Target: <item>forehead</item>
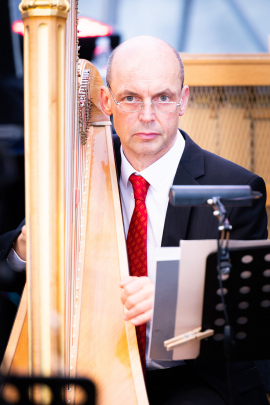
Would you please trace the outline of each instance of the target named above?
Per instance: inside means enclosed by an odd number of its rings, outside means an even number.
[[[145,52],[138,50],[136,51],[124,52],[116,57],[112,66],[112,86],[119,91],[126,89],[138,91],[142,93],[162,90],[160,88],[168,88],[168,87],[177,92],[181,89],[180,66],[179,62],[173,53],[166,50],[150,50]]]

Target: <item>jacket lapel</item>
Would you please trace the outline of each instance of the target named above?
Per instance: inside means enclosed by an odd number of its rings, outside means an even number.
[[[185,147],[172,185],[200,185],[196,179],[204,175],[204,157],[203,150],[196,144],[191,139],[184,131],[180,130],[181,133],[185,140]],[[169,203],[168,205],[161,246],[179,246],[179,239],[186,239],[186,235],[187,233],[189,220],[191,213],[191,207],[174,207]],[[120,139],[115,133],[113,139],[118,177],[118,181],[120,178],[121,168]]]
[[[181,133],[185,140],[185,148],[178,167],[173,183],[173,185],[200,185],[196,179],[204,175],[204,161],[203,150],[191,140],[185,132],[181,130]],[[174,207],[169,203],[168,205],[161,246],[179,246],[179,240],[186,239],[186,235],[187,233],[189,220],[191,213],[192,207]]]
[[[119,184],[121,172],[121,154],[120,150],[121,144],[120,139],[117,134],[113,134],[112,138],[113,142],[114,152],[115,157],[116,167],[118,182]]]

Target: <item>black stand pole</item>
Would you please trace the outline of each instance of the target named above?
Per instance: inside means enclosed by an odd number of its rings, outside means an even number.
[[[230,358],[233,353],[234,347],[234,336],[233,329],[230,324],[225,302],[224,292],[223,287],[222,278],[227,275],[229,275],[232,268],[228,246],[229,236],[230,238],[230,232],[232,228],[227,217],[227,213],[225,207],[221,202],[219,197],[214,197],[207,200],[207,203],[212,206],[213,210],[213,215],[217,217],[219,221],[218,227],[217,250],[217,267],[220,290],[221,301],[223,306],[224,315],[226,322],[224,329],[224,351],[226,357]]]

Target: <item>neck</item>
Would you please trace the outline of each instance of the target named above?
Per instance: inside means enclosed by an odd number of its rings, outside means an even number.
[[[137,172],[141,172],[142,171],[154,163],[167,153],[173,146],[175,144],[176,138],[176,136],[172,143],[170,143],[155,154],[137,154],[133,151],[126,148],[122,145],[123,151],[126,158],[131,165]]]

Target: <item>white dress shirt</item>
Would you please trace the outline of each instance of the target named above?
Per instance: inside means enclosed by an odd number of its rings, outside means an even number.
[[[169,151],[159,159],[141,172],[137,172],[131,165],[126,158],[121,147],[121,166],[120,189],[125,234],[127,238],[129,226],[135,205],[133,189],[129,180],[130,174],[140,175],[150,184],[146,198],[147,216],[147,266],[148,276],[154,284],[155,283],[156,269],[155,252],[156,248],[161,247],[163,231],[169,198],[169,191],[174,179],[185,145],[184,139],[178,130],[175,143]],[[176,366],[184,363],[173,361],[154,361],[150,359],[148,354],[149,346],[149,342],[150,322],[148,322],[146,333],[146,364],[148,369],[152,369]]]

